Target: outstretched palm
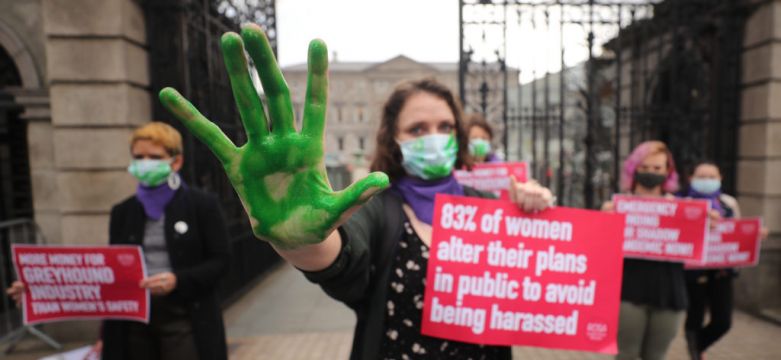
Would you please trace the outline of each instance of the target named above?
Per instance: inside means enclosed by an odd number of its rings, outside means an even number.
[[[291,249],[320,242],[344,220],[348,210],[366,201],[376,192],[388,187],[388,177],[382,173],[373,173],[342,191],[333,192],[328,181],[323,161],[323,141],[327,100],[327,50],[323,41],[315,40],[310,43],[307,91],[301,132],[296,131],[289,91],[264,32],[256,24],[244,26],[241,35],[227,32],[222,38],[222,49],[233,92],[248,139],[247,143],[240,147],[235,146],[216,125],[207,119],[188,101],[172,88],[163,89],[160,93],[161,102],[171,112],[198,138],[207,145],[223,165],[249,216],[255,235],[283,249]],[[268,103],[268,121],[261,101],[249,75],[245,49],[245,45],[258,70]]]

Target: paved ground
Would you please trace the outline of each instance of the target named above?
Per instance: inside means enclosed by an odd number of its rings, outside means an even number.
[[[302,275],[290,266],[282,265],[263,280],[224,313],[229,341],[231,360],[273,360],[347,359],[352,341],[352,330],[355,320],[353,314],[344,306],[328,298],[319,288],[307,282]],[[707,360],[756,359],[781,359],[781,327],[738,312],[735,316],[733,330],[707,353]],[[513,351],[515,359],[610,359],[611,357],[585,353],[516,347]],[[36,359],[52,353],[38,342],[28,340],[18,351],[7,357],[0,354],[0,358],[12,360]],[[674,342],[668,360],[686,360],[684,340],[679,336]],[[83,343],[65,344],[70,349],[83,345]]]
[[[263,359],[347,359],[351,345],[354,316],[346,307],[330,299],[317,287],[307,282],[302,275],[290,266],[283,265],[259,284],[224,314],[231,346],[231,358],[236,360]],[[742,313],[736,313],[733,330],[706,354],[708,360],[758,359],[781,359],[781,327]],[[515,359],[611,359],[612,357],[586,353],[515,347],[513,351]],[[675,341],[668,356],[668,360],[687,360],[683,338],[679,336]]]

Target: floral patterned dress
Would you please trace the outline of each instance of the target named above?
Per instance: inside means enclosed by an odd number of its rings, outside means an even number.
[[[405,231],[396,252],[390,277],[386,308],[385,328],[387,329],[381,346],[380,355],[381,359],[395,359],[399,360],[416,359],[506,359],[510,349],[505,347],[480,345],[448,340],[426,336],[420,333],[429,248],[414,231],[408,220],[404,222]]]

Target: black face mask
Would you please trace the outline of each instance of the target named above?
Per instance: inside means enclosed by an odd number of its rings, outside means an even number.
[[[634,177],[634,182],[648,189],[652,189],[662,185],[666,180],[667,176],[659,174],[643,172],[635,172]]]

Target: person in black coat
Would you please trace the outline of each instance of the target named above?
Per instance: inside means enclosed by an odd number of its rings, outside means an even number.
[[[151,295],[149,324],[120,320],[105,320],[102,329],[102,340],[96,344],[95,350],[102,353],[102,358],[114,360],[159,359],[227,359],[227,348],[223,321],[215,291],[219,279],[226,271],[229,255],[227,245],[228,235],[216,196],[183,185],[177,172],[182,166],[182,142],[180,133],[169,125],[159,122],[152,122],[135,130],[130,141],[132,160],[128,170],[139,182],[136,193],[112,208],[109,227],[109,244],[114,245],[137,245],[143,247],[148,276],[138,286],[148,289]],[[7,291],[18,303],[24,290],[24,284],[17,280]]]
[[[227,359],[227,351],[223,321],[215,291],[219,279],[226,271],[228,259],[227,239],[228,235],[216,196],[183,185],[177,172],[182,167],[181,136],[177,130],[164,123],[152,122],[136,130],[131,139],[132,162],[128,169],[139,181],[137,193],[112,208],[109,229],[109,243],[113,245],[121,244],[139,245],[144,248],[146,266],[149,276],[139,284],[151,291],[150,324],[145,324],[127,321],[105,320],[102,331],[104,359]]]

